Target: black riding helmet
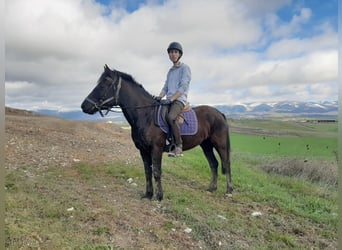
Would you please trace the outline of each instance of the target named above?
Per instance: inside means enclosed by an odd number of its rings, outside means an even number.
[[[167,49],[168,54],[170,50],[174,49],[179,51],[180,53],[180,58],[183,54],[183,49],[180,43],[176,42],[172,42],[172,44],[171,42]]]

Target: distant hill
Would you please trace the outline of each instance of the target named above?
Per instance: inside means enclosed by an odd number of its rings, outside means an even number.
[[[299,102],[283,101],[281,102],[267,102],[263,103],[259,102],[246,103],[233,105],[216,105],[215,107],[230,118],[258,118],[291,117],[323,118],[326,119],[337,119],[338,111],[338,101],[312,102]],[[79,110],[64,112],[53,110],[42,109],[34,112],[34,113],[74,120],[92,121],[103,122],[109,121],[116,122],[123,122],[126,120],[121,112],[110,112],[106,117],[101,117],[99,114],[91,115],[86,114]]]
[[[51,116],[60,117],[66,119],[76,120],[89,121],[93,121],[100,122],[109,121],[116,122],[125,121],[125,119],[122,113],[121,112],[115,113],[110,112],[107,116],[103,117],[101,117],[99,113],[97,113],[93,115],[89,115],[84,113],[80,110],[78,111],[74,111],[62,112],[54,110],[49,110],[41,109],[43,110],[38,110],[36,111],[37,113]]]

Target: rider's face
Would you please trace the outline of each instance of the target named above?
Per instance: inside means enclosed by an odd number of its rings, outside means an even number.
[[[175,63],[177,62],[180,56],[180,54],[178,50],[170,50],[169,53],[169,57],[172,62]]]

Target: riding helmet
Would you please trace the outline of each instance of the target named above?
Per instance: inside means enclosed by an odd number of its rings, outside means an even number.
[[[179,51],[181,56],[182,56],[183,52],[183,49],[180,43],[176,42],[172,42],[172,44],[171,42],[167,49],[168,54],[170,50],[175,49]]]

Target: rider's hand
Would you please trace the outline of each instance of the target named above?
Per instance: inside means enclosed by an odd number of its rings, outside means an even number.
[[[160,103],[163,105],[168,105],[172,103],[172,101],[168,99],[164,99],[160,100]]]
[[[162,101],[161,100],[161,97],[159,96],[155,96],[152,98],[158,102]]]

